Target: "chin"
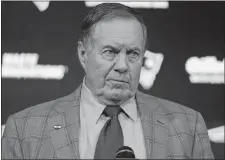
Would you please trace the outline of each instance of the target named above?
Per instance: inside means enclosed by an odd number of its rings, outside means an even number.
[[[119,102],[117,101],[125,101],[132,97],[134,95],[131,91],[126,89],[126,90],[117,89],[113,89],[113,90],[108,91],[108,93],[106,93],[106,97],[110,100]]]
[[[113,88],[106,86],[102,87],[104,88],[98,89],[95,93],[97,94],[95,94],[98,100],[104,104],[109,104],[107,105],[112,104],[110,105],[116,104],[120,105],[121,104],[129,99],[135,95],[135,92],[132,92],[130,88]]]

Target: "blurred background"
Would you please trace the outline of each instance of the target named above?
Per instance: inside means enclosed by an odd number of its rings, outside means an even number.
[[[149,47],[145,54],[145,61],[142,68],[139,89],[148,94],[170,100],[182,104],[200,112],[204,118],[208,129],[213,151],[216,159],[224,159],[224,67],[225,45],[225,2],[180,2],[174,1],[170,2],[164,1],[162,2],[122,2],[127,5],[138,9],[143,16],[147,26],[148,30]],[[84,74],[77,57],[77,42],[80,32],[80,25],[83,19],[89,10],[100,2],[74,2],[44,1],[11,2],[1,1],[1,8],[1,112],[2,132],[8,116],[31,106],[67,95],[72,92],[81,84]]]

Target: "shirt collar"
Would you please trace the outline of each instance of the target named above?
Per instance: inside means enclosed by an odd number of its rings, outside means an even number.
[[[135,122],[136,122],[138,117],[137,114],[137,107],[136,102],[134,96],[127,101],[120,105],[120,106],[131,119]]]
[[[84,77],[83,81],[81,93],[81,102],[82,110],[84,111],[82,116],[85,116],[81,118],[83,118],[88,119],[89,123],[94,125],[95,124],[96,124],[106,106],[98,102],[98,101],[94,96],[87,86],[85,84],[85,79]],[[135,122],[137,121],[137,107],[136,102],[134,96],[132,98],[120,105],[120,106],[131,119]]]

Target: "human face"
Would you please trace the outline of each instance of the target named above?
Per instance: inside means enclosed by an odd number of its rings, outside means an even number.
[[[84,68],[86,73],[86,85],[100,102],[106,105],[120,104],[127,100],[135,95],[138,86],[144,51],[144,46],[145,42],[141,25],[137,20],[130,18],[116,18],[109,20],[103,20],[97,23],[95,27],[92,31],[91,43],[88,46],[89,49],[86,48],[83,54],[79,54]]]

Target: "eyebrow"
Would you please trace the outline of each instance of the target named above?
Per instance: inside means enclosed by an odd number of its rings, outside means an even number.
[[[118,46],[106,45],[102,47],[102,49],[107,48],[111,48],[115,50],[120,50],[121,48],[121,46],[117,45]]]
[[[134,51],[139,51],[140,52],[142,50],[137,47],[132,47],[134,48],[129,49],[133,51],[136,50]]]
[[[112,48],[114,50],[118,51],[123,47],[120,45],[113,46],[111,45],[105,45],[107,46],[103,46],[102,49],[107,48]],[[138,52],[142,51],[137,47],[134,47],[132,48],[127,49],[130,51],[140,51]]]

